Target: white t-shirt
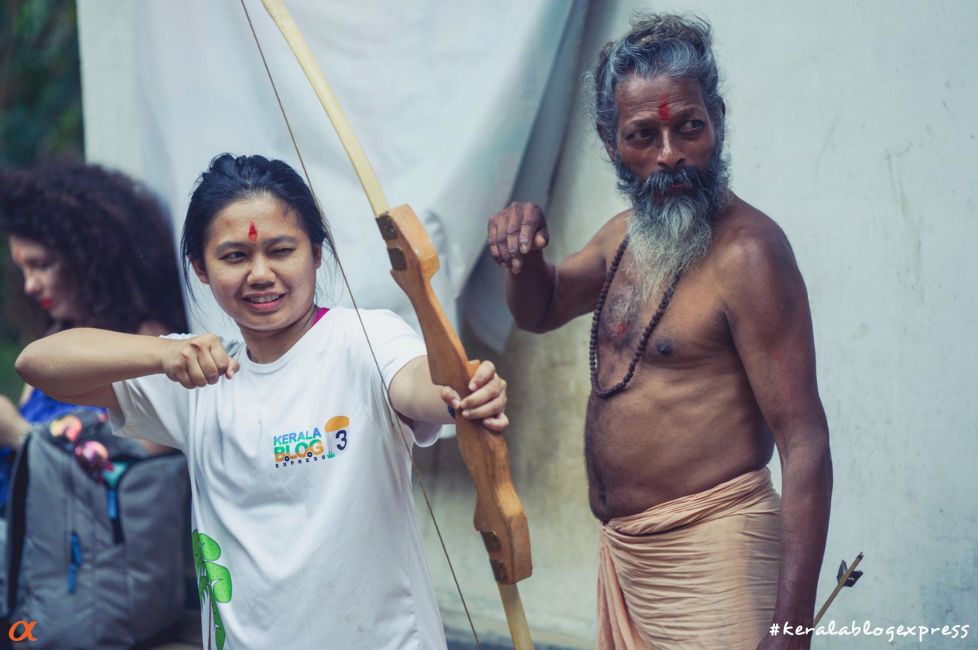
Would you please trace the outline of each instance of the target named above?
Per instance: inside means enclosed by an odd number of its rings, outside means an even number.
[[[390,419],[386,386],[407,362],[426,353],[423,341],[398,317],[389,311],[360,311],[383,376],[383,385],[354,309],[331,309],[281,358],[270,364],[254,363],[240,343],[226,346],[242,367],[232,379],[191,391],[159,374],[113,384],[122,411],[110,413],[118,434],[157,441],[181,449],[187,458],[192,484],[194,529],[204,536],[203,564],[210,584],[201,605],[204,643],[218,649],[215,617],[223,624],[226,649],[363,649],[444,648],[446,643],[419,535],[411,487],[410,443],[431,444],[438,431],[429,429],[423,436]]]

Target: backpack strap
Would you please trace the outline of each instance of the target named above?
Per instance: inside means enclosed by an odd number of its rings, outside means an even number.
[[[0,610],[5,618],[9,617],[11,611],[15,608],[26,523],[26,496],[29,477],[27,458],[34,436],[30,435],[36,427],[32,427],[24,439],[18,452],[13,466],[7,499],[6,538],[6,547],[4,557],[7,580],[7,584],[0,594]]]

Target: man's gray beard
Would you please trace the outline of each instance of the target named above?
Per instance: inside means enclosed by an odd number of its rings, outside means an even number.
[[[663,289],[664,284],[689,267],[707,251],[711,242],[713,217],[730,201],[728,163],[723,157],[719,143],[706,170],[683,168],[675,172],[656,173],[644,179],[638,179],[619,161],[615,161],[619,177],[619,188],[632,201],[634,212],[628,223],[629,251],[638,272],[643,299],[648,300],[657,296]],[[668,194],[668,189],[676,183],[685,184],[690,190],[676,194]]]

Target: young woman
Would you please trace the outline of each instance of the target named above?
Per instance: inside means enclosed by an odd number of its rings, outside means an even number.
[[[0,174],[0,232],[7,235],[12,262],[20,270],[22,291],[12,285],[6,298],[17,308],[9,310],[25,332],[48,334],[80,325],[133,333],[156,334],[186,329],[185,319],[171,231],[159,202],[143,187],[123,174],[80,163],[51,163],[29,171],[6,171]],[[9,455],[9,449],[18,447],[32,424],[46,422],[78,408],[76,404],[62,402],[26,385],[17,407],[0,395],[0,455]],[[166,451],[160,445],[146,444],[151,452]]]
[[[453,421],[446,405],[498,432],[507,427],[505,383],[486,362],[477,371],[464,401],[452,389],[432,385],[422,340],[392,312],[318,307],[315,303],[316,276],[325,247],[332,256],[332,244],[309,189],[287,164],[255,156],[233,157],[227,154],[215,158],[192,194],[181,247],[189,267],[240,329],[242,342],[224,342],[214,335],[149,337],[75,328],[30,344],[16,363],[25,380],[67,400],[108,407],[120,434],[148,438],[181,449],[187,456],[193,491],[195,552],[201,576],[203,626],[207,647],[258,648],[445,648],[445,640],[422,550],[411,493],[409,443],[432,444],[439,425]]]

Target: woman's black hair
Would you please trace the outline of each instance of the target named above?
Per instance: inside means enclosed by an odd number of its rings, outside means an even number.
[[[121,173],[85,163],[60,161],[44,164],[32,170],[5,170],[0,173],[0,231],[44,245],[56,255],[62,264],[62,280],[83,312],[77,322],[55,324],[45,315],[45,329],[53,326],[89,326],[135,333],[144,323],[157,322],[170,331],[186,331],[186,321],[171,225],[159,200],[141,184]],[[26,329],[36,329],[37,315],[18,308],[13,316]],[[12,303],[25,303],[22,279],[9,289]]]
[[[205,245],[210,225],[217,214],[231,203],[268,194],[280,201],[297,215],[300,226],[309,238],[314,249],[324,245],[335,259],[334,243],[310,189],[296,171],[282,160],[270,160],[260,155],[236,156],[225,153],[213,158],[206,172],[202,173],[192,194],[185,221],[181,245],[184,261],[184,271],[190,287],[190,264],[203,262]]]

